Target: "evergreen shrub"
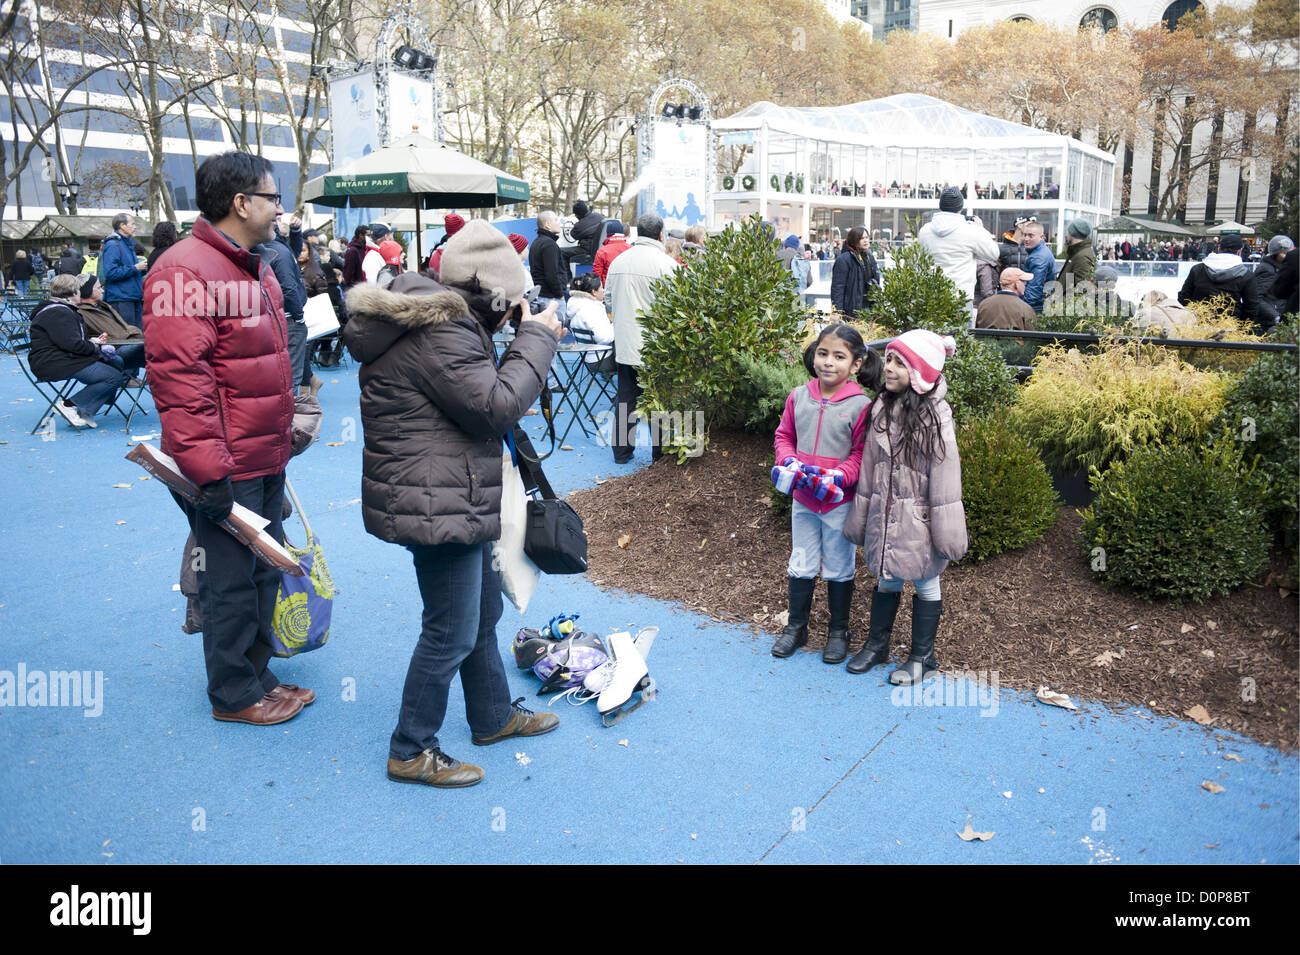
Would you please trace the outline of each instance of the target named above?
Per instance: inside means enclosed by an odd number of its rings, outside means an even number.
[[[1215,594],[1230,592],[1255,577],[1267,561],[1271,536],[1263,519],[1264,480],[1242,461],[1240,448],[1222,439],[1207,446],[1153,446],[1136,449],[1126,460],[1116,462],[1103,474],[1093,471],[1092,484],[1097,496],[1085,513],[1079,539],[1095,575],[1105,583],[1124,586],[1146,599],[1161,598],[1203,600]]]

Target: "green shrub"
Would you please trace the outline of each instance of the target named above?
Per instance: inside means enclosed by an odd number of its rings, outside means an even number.
[[[919,327],[947,334],[969,324],[968,298],[935,264],[927,250],[916,242],[897,251],[894,267],[882,271],[882,286],[873,297],[873,306],[867,313],[868,320],[898,333]]]
[[[1189,443],[1201,440],[1221,408],[1229,381],[1222,374],[1194,369],[1160,346],[1104,342],[1095,355],[1055,346],[1043,350],[1035,360],[1030,380],[1021,389],[1013,407],[1013,422],[1029,439],[1049,466],[1068,471],[1091,467],[1102,469],[1140,447],[1158,443]]]
[[[1058,503],[1047,472],[1037,454],[1025,439],[1012,428],[1004,412],[976,419],[957,430],[957,442],[962,468],[962,492],[970,542],[969,559],[978,561],[1041,539],[1056,520]]]
[[[1270,483],[1267,510],[1269,522],[1280,531],[1297,532],[1300,491],[1300,368],[1295,354],[1271,353],[1263,356],[1244,373],[1228,394],[1223,408],[1215,422],[1215,429],[1226,432],[1240,443],[1246,456],[1256,460],[1258,469]]]
[[[706,428],[741,425],[749,418],[741,359],[776,360],[790,346],[807,314],[778,258],[767,227],[754,218],[711,238],[702,251],[691,258],[689,265],[660,280],[651,310],[642,316],[643,343],[640,382],[646,390],[637,409],[643,413],[679,413],[684,421],[693,421],[697,411],[703,411]],[[670,434],[664,439],[665,451],[679,450],[680,436]]]
[[[1126,586],[1142,597],[1203,600],[1217,593],[1227,593],[1252,579],[1268,560],[1270,537],[1262,512],[1263,481],[1242,462],[1241,450],[1227,440],[1204,447],[1141,447],[1103,473],[1093,472],[1092,484],[1097,496],[1085,513],[1079,540],[1094,572],[1103,582]]]
[[[746,431],[774,433],[779,424],[788,395],[797,387],[808,384],[810,377],[802,363],[775,363],[757,360],[743,355],[739,362],[744,393],[739,397],[748,414],[742,425]]]
[[[955,422],[959,425],[1010,406],[1016,398],[1017,388],[1014,373],[1006,363],[999,348],[991,341],[977,338],[968,330],[961,330],[955,336],[957,343],[956,352],[945,361],[943,375],[950,387],[946,399],[952,408]]]

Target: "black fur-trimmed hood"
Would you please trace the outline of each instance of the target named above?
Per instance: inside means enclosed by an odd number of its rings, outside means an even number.
[[[471,315],[462,296],[430,281],[426,287],[437,290],[429,294],[406,294],[370,285],[355,285],[346,295],[349,319],[343,333],[344,342],[354,358],[363,364],[373,362],[408,332],[422,327],[440,324]]]

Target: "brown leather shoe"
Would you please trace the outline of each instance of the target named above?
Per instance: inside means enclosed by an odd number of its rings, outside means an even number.
[[[484,776],[483,768],[469,764],[465,764],[446,755],[435,747],[424,751],[420,756],[405,761],[390,757],[387,764],[387,776],[392,781],[422,784],[440,788],[463,788],[477,784]]]
[[[559,724],[558,716],[551,713],[535,713],[519,705],[524,698],[520,697],[512,702],[512,715],[507,724],[498,732],[486,737],[472,736],[472,742],[476,745],[485,746],[513,737],[525,737],[541,735],[556,729]]]
[[[288,694],[280,694],[273,690],[257,702],[242,710],[231,713],[212,711],[213,718],[219,721],[238,722],[256,725],[274,725],[285,722],[299,714],[304,705],[300,699]]]
[[[282,695],[288,695],[301,701],[304,706],[309,705],[316,700],[316,695],[314,691],[308,688],[302,688],[295,685],[280,683],[273,692]]]

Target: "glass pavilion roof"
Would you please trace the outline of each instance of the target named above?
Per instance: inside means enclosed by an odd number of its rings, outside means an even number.
[[[956,138],[1037,137],[1060,138],[1055,134],[961,108],[942,100],[923,94],[908,93],[834,107],[783,107],[764,101],[756,103],[714,124],[725,127],[736,121],[769,119],[806,128],[810,134],[840,132],[892,141],[920,138]]]

